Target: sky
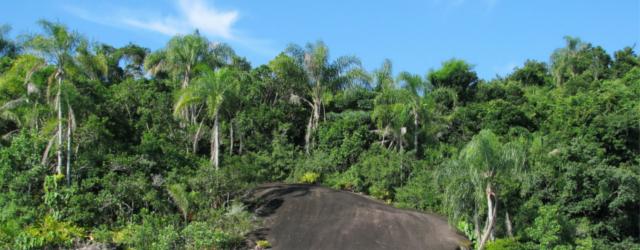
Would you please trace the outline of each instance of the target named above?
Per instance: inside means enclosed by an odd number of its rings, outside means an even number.
[[[92,40],[116,46],[122,46],[132,42],[155,50],[163,47],[173,35],[190,33],[197,29],[211,40],[229,43],[239,55],[248,58],[254,67],[266,63],[292,43],[301,45],[319,40],[328,44],[332,58],[344,55],[354,55],[360,58],[367,70],[374,70],[387,58],[392,60],[395,73],[403,71],[424,75],[431,69],[438,69],[443,61],[453,58],[465,60],[473,65],[481,78],[489,80],[497,75],[504,76],[529,59],[548,62],[552,51],[564,45],[563,36],[570,35],[602,47],[610,53],[625,47],[640,44],[640,0],[529,0],[438,0],[356,1],[342,0],[304,1],[282,0],[278,1],[242,0],[164,0],[154,1],[132,0],[94,0],[90,1],[72,0],[22,0],[3,2],[0,12],[0,24],[12,25],[11,36],[40,32],[36,20],[43,19],[61,22]]]

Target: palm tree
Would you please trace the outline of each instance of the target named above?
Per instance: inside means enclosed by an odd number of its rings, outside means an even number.
[[[73,64],[73,55],[82,40],[81,36],[75,32],[71,32],[62,24],[42,20],[38,22],[43,29],[45,34],[31,37],[26,44],[30,48],[42,55],[44,59],[56,67],[52,79],[56,79],[56,95],[54,101],[57,114],[57,145],[56,152],[57,156],[56,173],[62,175],[62,166],[63,158],[62,154],[63,126],[63,99],[62,94],[66,71],[65,68]],[[73,114],[67,101],[66,101],[68,113],[67,118],[68,127],[67,136],[67,167],[66,171],[67,175],[67,182],[70,183],[70,171],[71,133]]]
[[[453,211],[455,219],[460,218],[464,212],[472,211],[472,215],[476,230],[476,236],[479,240],[477,249],[482,249],[493,234],[496,222],[498,198],[497,196],[498,180],[502,178],[515,178],[523,176],[521,172],[525,164],[525,151],[522,143],[517,141],[503,145],[495,134],[488,130],[482,130],[465,146],[456,159],[448,162],[440,171],[439,175],[445,187],[445,203],[449,211]],[[480,226],[479,216],[484,203],[486,206],[486,219],[482,232]]]
[[[576,57],[581,50],[585,49],[588,45],[580,40],[579,38],[568,36],[564,37],[566,43],[565,47],[555,50],[551,57],[552,67],[552,73],[554,77],[555,81],[557,85],[561,86],[565,80],[565,74],[568,73],[572,77],[576,77]]]
[[[236,53],[227,45],[223,43],[211,43],[196,30],[193,34],[182,36],[175,36],[168,42],[165,48],[150,54],[146,58],[144,64],[145,69],[153,76],[157,76],[161,74],[167,74],[179,83],[181,89],[186,89],[191,83],[199,68],[209,68],[216,69],[228,65]],[[181,109],[181,113],[178,117],[186,120],[191,124],[200,124],[193,138],[192,147],[195,153],[200,136],[200,132],[202,121],[198,122],[201,108],[196,105],[190,105],[188,107]]]
[[[292,100],[301,100],[309,106],[311,110],[305,136],[305,150],[308,155],[313,143],[311,136],[317,128],[323,113],[324,105],[324,96],[347,86],[355,80],[363,78],[364,72],[361,68],[361,63],[356,57],[348,56],[343,56],[338,58],[332,62],[329,61],[329,49],[323,42],[319,41],[315,43],[308,43],[305,48],[295,45],[290,45],[285,52],[295,59],[299,66],[303,68],[307,77],[307,83],[305,86],[305,93],[300,93],[292,96]]]
[[[423,98],[421,95],[426,90],[427,82],[418,75],[412,74],[408,72],[401,72],[398,77],[398,82],[404,82],[403,88],[409,92],[410,96],[409,104],[413,118],[414,133],[413,134],[414,138],[413,139],[414,148],[417,152],[419,148],[418,138],[420,122],[420,115],[423,103]]]
[[[194,84],[182,90],[176,103],[174,109],[174,115],[179,116],[184,109],[192,105],[203,105],[207,111],[207,117],[213,121],[211,129],[211,154],[210,159],[212,166],[219,170],[219,128],[220,110],[226,103],[227,97],[238,90],[239,86],[237,73],[229,68],[225,67],[215,71],[208,70],[200,76],[196,78]]]

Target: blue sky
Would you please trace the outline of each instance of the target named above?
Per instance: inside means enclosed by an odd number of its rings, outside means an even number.
[[[487,79],[510,72],[513,67],[520,66],[526,59],[547,60],[554,49],[563,46],[563,36],[570,35],[603,47],[609,52],[640,43],[640,0],[597,1],[585,0],[540,0],[536,1],[502,0],[343,1],[326,0],[321,1],[173,0],[147,1],[137,0],[117,1],[95,0],[91,1],[69,0],[43,1],[21,0],[4,2],[0,14],[0,23],[10,24],[13,28],[12,35],[38,32],[37,20],[43,18],[61,22],[95,40],[118,46],[132,42],[157,50],[175,33],[188,33],[197,28],[210,39],[231,44],[237,53],[248,58],[254,66],[267,62],[291,43],[302,44],[320,39],[330,46],[332,56],[353,55],[360,57],[368,70],[378,67],[385,58],[392,59],[396,73],[404,70],[424,75],[430,68],[438,68],[442,61],[455,57],[472,63],[481,77]]]

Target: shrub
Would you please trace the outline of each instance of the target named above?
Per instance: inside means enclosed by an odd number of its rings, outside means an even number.
[[[74,241],[82,237],[84,232],[82,228],[76,226],[69,222],[60,221],[49,215],[46,215],[42,221],[26,228],[24,232],[18,236],[16,247],[20,249],[49,248],[47,247],[68,247],[72,245]]]
[[[262,249],[272,248],[271,247],[271,243],[269,241],[265,240],[258,240],[256,243],[257,248]]]
[[[301,177],[300,182],[310,184],[316,183],[318,180],[320,176],[318,173],[312,172],[305,172],[303,176]]]
[[[486,246],[485,250],[522,250],[529,249],[523,244],[517,241],[517,239],[513,238],[506,238],[502,239],[496,239],[495,241],[489,242]]]

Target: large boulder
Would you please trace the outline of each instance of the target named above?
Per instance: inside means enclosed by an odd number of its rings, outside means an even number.
[[[468,240],[449,225],[445,219],[436,215],[395,208],[365,196],[345,191],[335,190],[315,185],[285,184],[270,184],[261,186],[252,191],[244,198],[250,209],[263,219],[263,227],[250,235],[253,240],[266,239],[274,249],[332,249],[368,250],[377,249],[443,249],[450,250],[467,248],[470,244]]]

